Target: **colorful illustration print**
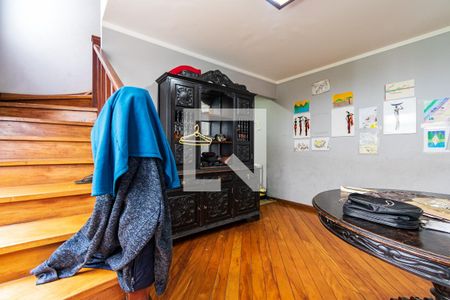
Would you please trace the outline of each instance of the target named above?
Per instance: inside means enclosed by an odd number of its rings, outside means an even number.
[[[332,99],[333,107],[339,107],[352,105],[354,100],[352,92],[344,92],[346,93],[336,94],[334,95]]]
[[[433,100],[424,102],[424,123],[450,123],[450,98],[446,98]]]
[[[445,149],[446,145],[446,134],[445,130],[431,130],[427,132],[427,139],[428,147],[431,148],[436,148]]]
[[[308,100],[302,100],[294,103],[294,114],[298,114],[302,113],[309,112],[310,108],[310,101]]]

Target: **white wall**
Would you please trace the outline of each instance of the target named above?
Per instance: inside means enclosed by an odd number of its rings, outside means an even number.
[[[228,76],[233,81],[237,83],[246,85],[248,89],[252,92],[271,98],[275,97],[275,84],[271,83],[228,69],[222,67],[176,51],[153,44],[147,41],[104,27],[102,30],[102,47],[119,76],[126,85],[132,85],[148,89],[156,103],[158,97],[156,80],[159,76],[177,66],[182,65],[190,65],[200,69],[204,72],[211,70],[219,69]]]
[[[91,35],[100,35],[100,0],[0,0],[0,92],[44,94],[69,93],[91,91]]]
[[[381,53],[356,61],[278,85],[276,103],[267,103],[268,115],[268,194],[274,197],[309,204],[317,193],[343,185],[416,190],[450,194],[450,153],[423,153],[423,132],[419,125],[423,119],[423,101],[450,96],[450,32],[441,35]],[[331,130],[331,98],[333,94],[353,90],[355,102],[355,124],[358,124],[358,108],[370,106],[378,106],[379,120],[382,126],[382,110],[384,99],[384,85],[389,82],[395,82],[415,78],[417,105],[417,134],[379,135],[380,144],[377,155],[366,155],[358,153],[359,132],[356,125],[355,137],[331,137],[330,142],[331,151],[294,152],[291,126],[294,101],[300,99],[311,99],[311,131],[313,136],[319,132],[328,129],[328,135]],[[317,96],[311,96],[311,84],[323,79],[329,79],[331,83],[331,91]]]

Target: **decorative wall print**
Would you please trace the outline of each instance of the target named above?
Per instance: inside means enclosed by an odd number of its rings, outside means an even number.
[[[415,81],[416,80],[412,79],[410,80],[399,82],[389,83],[385,85],[385,99],[386,101],[405,98],[410,98],[415,96]]]
[[[318,95],[329,91],[330,89],[330,83],[328,79],[326,79],[312,84],[312,95]]]
[[[401,134],[416,133],[416,98],[409,98],[400,100],[386,101],[384,103],[384,115],[383,130],[384,134]]]
[[[348,106],[353,105],[353,100],[354,100],[352,92],[344,92],[346,93],[337,94],[333,95],[332,100],[333,106],[334,108],[339,107]]]
[[[360,108],[359,111],[359,129],[371,129],[378,128],[378,123],[377,108],[378,107],[374,106],[372,107]]]
[[[299,101],[296,101],[294,104],[294,114],[298,114],[302,113],[309,112],[310,108],[310,101],[308,100],[303,100]]]
[[[311,122],[310,114],[308,111],[307,113],[295,114],[294,113],[293,120],[293,137],[296,138],[306,138],[311,136],[311,132],[310,128]]]
[[[424,151],[427,152],[449,152],[448,145],[449,134],[449,130],[444,128],[440,128],[442,129],[425,129],[424,132]]]
[[[439,99],[424,101],[424,123],[426,124],[433,123],[450,124],[450,98],[442,98],[444,99]]]
[[[354,136],[355,127],[354,124],[354,106],[348,106],[346,107],[336,108],[332,110],[332,136],[336,137],[341,136]]]
[[[311,141],[311,149],[314,151],[326,151],[330,150],[329,145],[329,137],[318,137],[316,138],[312,138]]]
[[[366,130],[360,132],[359,149],[359,153],[362,154],[377,154],[378,152],[378,131],[376,130]]]
[[[302,152],[309,151],[310,149],[310,139],[295,139],[294,142],[294,152]]]

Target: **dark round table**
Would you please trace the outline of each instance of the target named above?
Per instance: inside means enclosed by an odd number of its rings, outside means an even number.
[[[345,241],[361,250],[400,268],[432,282],[431,293],[439,300],[450,300],[450,234],[437,231],[424,229],[416,230],[408,230],[398,229],[343,215],[343,206],[349,193],[343,193],[339,190],[331,190],[320,193],[313,198],[313,204],[323,225],[334,234]],[[440,195],[446,197],[449,195]]]

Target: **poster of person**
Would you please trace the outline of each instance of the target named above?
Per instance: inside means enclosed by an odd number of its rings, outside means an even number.
[[[292,130],[294,139],[295,138],[307,138],[311,136],[311,120],[310,113],[308,112],[306,113],[294,114],[293,117]]]
[[[355,132],[354,107],[352,106],[345,106],[347,107],[334,108],[332,111],[332,123],[331,121],[332,126],[331,131],[333,137],[354,136]]]
[[[406,99],[402,99],[389,101],[385,101],[383,111],[384,115],[383,128],[383,134],[407,134],[416,133],[416,98],[408,98]]]

